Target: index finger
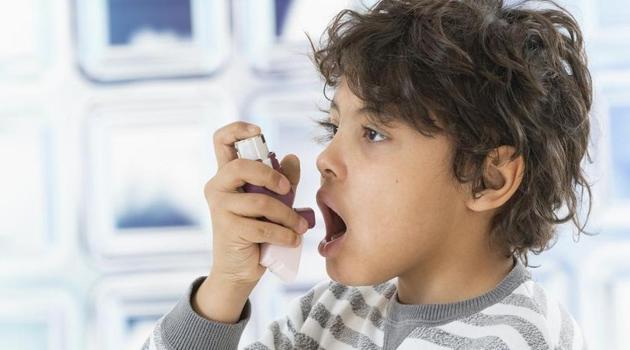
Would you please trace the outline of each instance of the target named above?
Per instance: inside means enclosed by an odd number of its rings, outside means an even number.
[[[213,136],[213,141],[217,163],[219,169],[228,162],[237,158],[237,154],[234,145],[235,142],[241,140],[260,134],[261,132],[260,128],[254,124],[249,123],[242,121],[238,121],[229,124],[216,130]]]

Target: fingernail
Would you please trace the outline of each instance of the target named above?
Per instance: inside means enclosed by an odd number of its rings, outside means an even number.
[[[300,226],[300,233],[305,233],[308,229],[308,223],[305,219],[301,218],[299,226]]]
[[[297,235],[296,237],[295,246],[299,246],[301,243],[302,239],[301,235]]]
[[[256,132],[258,131],[258,127],[254,125],[249,125],[248,127],[248,131],[252,132]]]

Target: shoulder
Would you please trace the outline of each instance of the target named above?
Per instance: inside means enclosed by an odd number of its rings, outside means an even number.
[[[530,337],[528,343],[538,340],[543,341],[555,349],[585,349],[582,332],[580,327],[572,315],[568,312],[567,308],[552,295],[545,290],[542,285],[532,280],[528,280],[523,283],[497,305],[493,308],[500,309],[504,312],[514,317],[512,327],[516,328],[525,338]]]

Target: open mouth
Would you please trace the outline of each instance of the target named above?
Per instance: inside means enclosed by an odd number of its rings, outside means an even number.
[[[329,207],[324,204],[327,214],[323,216],[326,224],[326,235],[325,239],[327,243],[334,240],[346,233],[347,226],[342,218],[333,210]]]
[[[334,209],[340,209],[336,206],[337,202],[333,201],[329,194],[327,192],[320,189],[317,194],[316,199],[318,205],[324,219],[326,232],[325,237],[320,243],[320,246],[325,246],[341,237],[346,233],[347,226],[341,215]]]
[[[342,207],[340,201],[335,201],[333,197],[327,191],[320,189],[317,194],[316,200],[323,217],[326,231],[325,238],[321,240],[318,246],[318,250],[321,255],[326,258],[333,258],[340,253],[344,240],[345,242],[347,227],[346,222],[342,217],[340,210]]]

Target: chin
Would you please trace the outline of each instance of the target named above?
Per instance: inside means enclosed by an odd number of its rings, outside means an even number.
[[[365,286],[369,286],[379,284],[389,280],[390,278],[379,276],[374,274],[375,270],[373,267],[365,266],[360,268],[355,264],[342,264],[337,260],[326,259],[326,268],[328,276],[334,281],[341,284],[352,287]]]

